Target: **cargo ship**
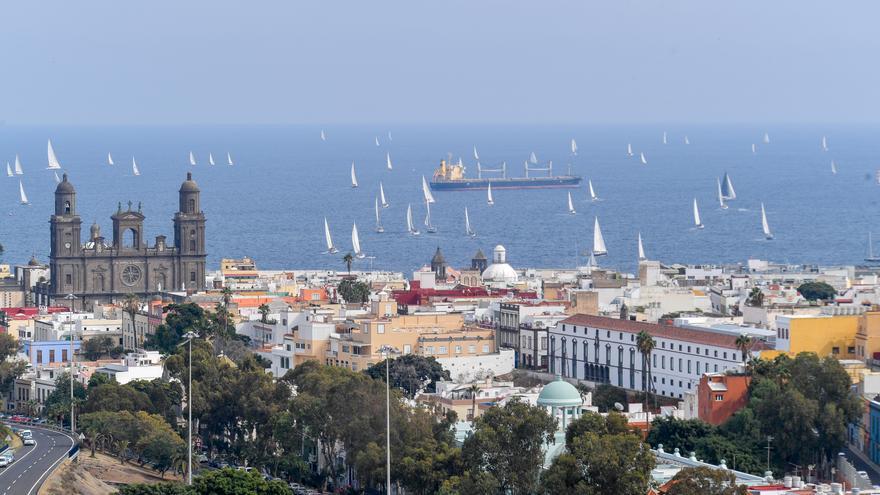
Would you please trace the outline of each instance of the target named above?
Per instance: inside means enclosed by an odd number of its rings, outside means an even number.
[[[492,189],[533,189],[556,188],[575,188],[581,183],[582,177],[569,174],[558,176],[552,176],[552,161],[545,167],[538,168],[530,167],[527,161],[525,165],[525,177],[507,178],[506,164],[502,164],[498,169],[484,169],[477,163],[478,177],[474,178],[465,177],[465,169],[460,160],[457,164],[450,164],[445,160],[441,160],[440,165],[434,172],[430,185],[432,190],[443,191],[487,189],[491,183]],[[501,172],[501,177],[483,177],[483,172],[492,173]],[[535,177],[529,177],[530,172],[543,172],[547,171],[546,175]]]

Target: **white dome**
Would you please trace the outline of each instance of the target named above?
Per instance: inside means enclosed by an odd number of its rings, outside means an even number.
[[[494,263],[489,266],[486,269],[482,274],[482,278],[484,282],[495,282],[516,283],[518,278],[516,271],[507,263]]]

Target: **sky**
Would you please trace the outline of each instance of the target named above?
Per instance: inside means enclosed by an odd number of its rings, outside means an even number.
[[[466,124],[767,123],[876,123],[880,114],[880,38],[875,34],[880,2],[863,0],[848,2],[738,0],[730,3],[699,0],[554,0],[550,1],[448,0],[431,2],[412,0],[265,0],[252,2],[220,0],[87,1],[43,0],[0,3],[0,123],[33,125],[375,123]]]

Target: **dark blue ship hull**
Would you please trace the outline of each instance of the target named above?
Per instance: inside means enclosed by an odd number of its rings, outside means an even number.
[[[490,183],[493,189],[533,189],[556,188],[576,188],[581,182],[583,178],[576,176],[560,176],[556,177],[518,178],[495,178],[448,180],[431,180],[430,185],[432,190],[440,191],[473,190],[487,189]]]

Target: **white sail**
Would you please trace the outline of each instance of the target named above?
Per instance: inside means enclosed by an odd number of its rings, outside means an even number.
[[[58,176],[57,171],[53,171],[54,177],[54,181],[55,179],[56,184],[58,184],[61,182],[61,178]]]
[[[716,178],[717,190],[717,195],[721,209],[727,209],[728,207],[725,203],[721,185],[720,179]]]
[[[823,135],[821,144],[822,146],[822,150],[826,152],[829,151],[828,145],[827,144],[827,140],[825,136],[824,137]]]
[[[114,160],[113,162],[112,156],[110,152],[108,152],[107,157],[108,165],[114,165]]]
[[[132,157],[132,167],[133,175],[135,176],[139,176],[140,174],[139,170],[134,157]]]
[[[10,165],[9,162],[6,162],[6,166],[7,174],[8,177],[13,177],[14,175],[14,174]]]
[[[229,166],[233,166],[234,164],[234,163],[229,152],[227,152],[227,162]]]
[[[570,143],[571,151],[572,155],[577,155],[577,153],[578,149],[577,144],[574,138],[572,138]]]
[[[472,228],[469,220],[469,216],[467,207],[466,206],[464,210],[465,222],[465,227],[466,233],[468,236],[475,237],[476,235],[475,231]]]
[[[574,207],[572,199],[571,192],[568,192],[567,201],[568,199],[568,209],[569,213],[573,215],[574,213],[575,215],[576,211]]]
[[[327,253],[333,254],[338,252],[337,248],[333,244],[328,223],[326,217],[324,217],[324,225],[325,241],[327,249]]]
[[[16,154],[14,162],[14,170],[16,175],[23,175],[23,169],[18,154]]]
[[[761,204],[762,228],[765,238],[769,240],[773,238],[773,236],[769,227],[763,202]]]
[[[215,163],[213,158],[212,153],[209,152],[209,164],[213,166]]]
[[[406,216],[408,232],[412,235],[418,235],[421,233],[416,229],[415,229],[413,221],[411,204],[408,203]]]
[[[588,185],[590,197],[592,201],[594,201],[598,200],[598,198],[594,190],[591,180],[588,180]]]
[[[595,217],[594,222],[593,244],[593,248],[591,254],[595,256],[599,256],[606,255],[607,251],[605,243],[600,227],[598,220],[598,217]]]
[[[689,145],[690,143],[688,136],[684,136],[684,143],[685,145]]]
[[[836,175],[837,174],[837,170],[836,165],[834,160],[832,160],[831,163],[831,170],[832,174]]]
[[[724,199],[731,200],[736,199],[736,194],[729,175],[725,172],[722,184],[722,191]]]
[[[704,227],[701,221],[698,204],[696,198],[694,198],[693,203],[693,208],[694,222],[696,227],[698,228],[702,228]]]
[[[646,258],[643,246],[642,238],[640,232],[638,234],[638,260],[641,261],[646,259]]]
[[[48,160],[48,165],[47,169],[51,169],[56,170],[62,168],[56,156],[52,145],[51,140],[48,140],[47,150]]]
[[[352,245],[354,253],[356,258],[364,258],[365,256],[361,249],[358,232],[355,222],[352,229]]]
[[[378,136],[376,136],[375,139],[375,146],[379,147],[380,145],[378,138]]]
[[[426,216],[424,220],[424,225],[425,227],[428,232],[432,232],[436,231],[433,226],[431,222],[430,202],[426,202]]]
[[[494,199],[492,193],[491,183],[492,182],[488,183],[487,192],[487,204],[491,206],[494,205]]]
[[[424,199],[427,203],[434,203],[435,200],[429,187],[424,175],[422,177],[422,187],[423,191]]]
[[[756,144],[753,143],[751,146],[751,152],[754,154],[756,154],[756,150],[757,150]]]
[[[530,153],[529,162],[533,164],[537,164],[538,163],[537,158],[534,152],[532,152]]]
[[[868,238],[867,253],[864,261],[875,262],[880,261],[880,258],[876,257],[874,253],[873,248],[872,235],[870,231],[868,233]]]
[[[323,128],[320,132],[320,138],[322,141],[326,141],[326,136],[324,131]]]
[[[375,198],[374,206],[376,223],[376,229],[375,227],[376,232],[380,233],[384,232],[384,228],[381,224],[379,206],[379,199]]]
[[[192,151],[190,151],[189,154],[189,162],[191,166],[195,166],[196,165],[196,161],[194,155]]]
[[[666,145],[667,143],[667,133],[665,130],[663,133],[662,140],[662,144]]]
[[[476,146],[474,144],[473,150],[473,154],[476,161],[479,161],[480,158],[479,157]]]
[[[770,142],[769,134],[765,132],[763,138],[763,143],[765,144],[769,144]]]
[[[392,135],[391,131],[388,131],[387,134],[388,142],[393,141],[392,136]]]
[[[631,144],[632,143],[628,143],[627,146],[627,155],[631,157],[634,156],[634,155]]]
[[[358,184],[355,171],[355,165],[354,160],[351,165],[351,171],[350,169],[351,179],[351,187],[353,188],[357,188]]]
[[[390,153],[386,153],[386,168],[389,170],[393,170],[392,163],[390,156]]]
[[[389,205],[389,203],[387,202],[382,182],[380,182],[380,198],[381,206],[386,209]]]
[[[20,179],[19,183],[20,195],[20,202],[22,205],[26,205],[30,203],[29,202],[24,189],[22,181]]]
[[[647,161],[644,152],[641,152],[640,155],[640,160],[642,164],[647,164]]]

